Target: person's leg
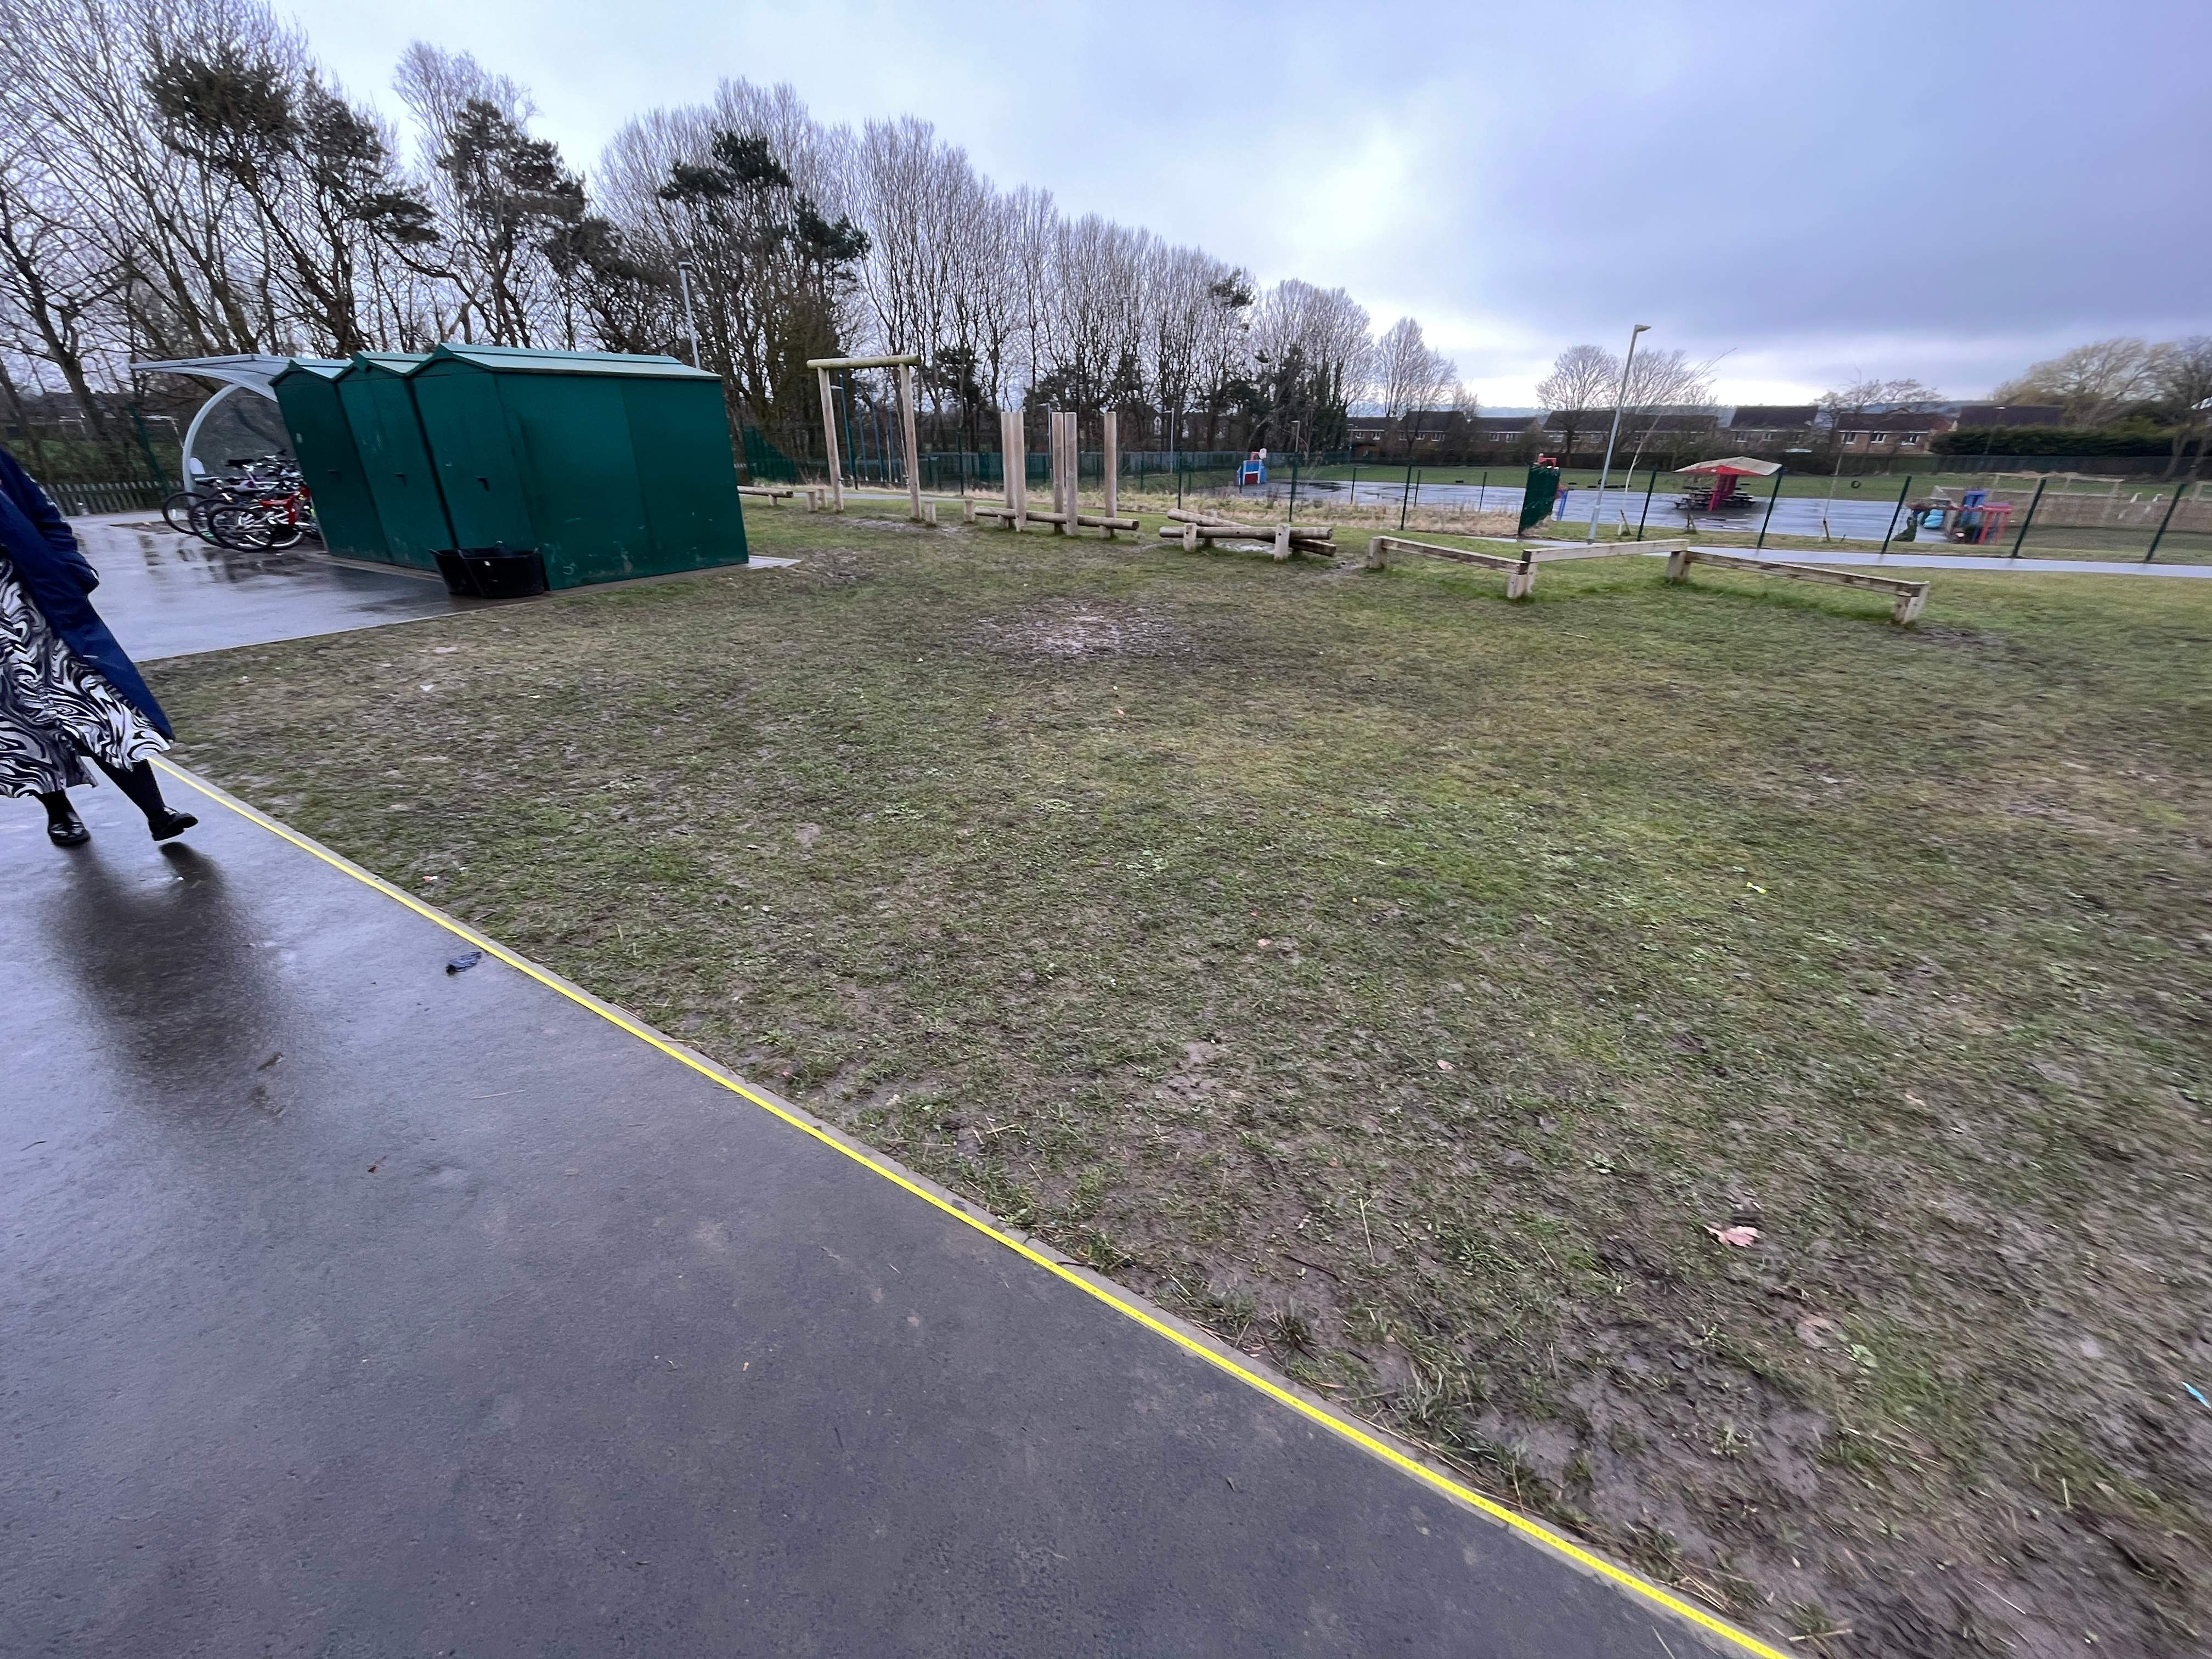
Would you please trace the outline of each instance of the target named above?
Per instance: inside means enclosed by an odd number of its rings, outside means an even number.
[[[37,798],[47,813],[49,838],[58,846],[76,846],[89,840],[89,832],[75,812],[64,791],[39,793]]]
[[[127,769],[118,768],[104,759],[94,756],[97,765],[145,815],[154,840],[166,840],[197,824],[196,816],[172,810],[162,799],[157,779],[149,763],[141,760]]]

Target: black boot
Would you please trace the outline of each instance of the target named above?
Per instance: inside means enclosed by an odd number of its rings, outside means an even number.
[[[48,835],[57,846],[71,847],[83,844],[90,839],[89,831],[75,812],[64,793],[57,791],[38,796],[48,816]]]
[[[198,823],[197,816],[172,810],[162,799],[157,780],[149,763],[142,760],[126,770],[118,769],[104,759],[94,757],[100,768],[145,815],[153,840],[159,842],[178,836]]]

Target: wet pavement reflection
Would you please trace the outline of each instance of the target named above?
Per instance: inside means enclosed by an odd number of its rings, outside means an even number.
[[[471,608],[481,602],[454,600],[434,574],[341,563],[311,550],[249,554],[230,552],[171,531],[158,520],[135,517],[118,520],[85,519],[72,520],[85,552],[103,579],[94,602],[127,652],[138,661],[367,628]]]

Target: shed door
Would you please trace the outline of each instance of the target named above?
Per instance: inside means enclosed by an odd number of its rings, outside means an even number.
[[[392,375],[372,374],[340,382],[342,401],[356,440],[367,480],[394,562],[434,568],[436,550],[453,545],[442,501],[406,384]]]
[[[459,547],[532,548],[538,545],[511,446],[505,409],[495,376],[472,368],[441,369],[420,373],[415,378],[416,392]]]

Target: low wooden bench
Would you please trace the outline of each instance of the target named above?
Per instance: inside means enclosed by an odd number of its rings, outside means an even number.
[[[796,497],[799,491],[793,488],[778,488],[757,485],[740,485],[737,487],[739,496],[765,499],[773,506],[784,499]]]
[[[1666,575],[1668,581],[1685,581],[1692,563],[1881,592],[1893,596],[1891,620],[1898,625],[1909,625],[1922,614],[1930,582],[1875,575],[1826,567],[1790,563],[1685,547],[1670,552]]]
[[[1392,535],[1378,535],[1370,540],[1365,568],[1385,569],[1391,552],[1412,553],[1508,572],[1507,599],[1522,599],[1533,597],[1536,566],[1543,564],[1674,550],[1674,544],[1520,544],[1513,553],[1491,553],[1446,546]]]

